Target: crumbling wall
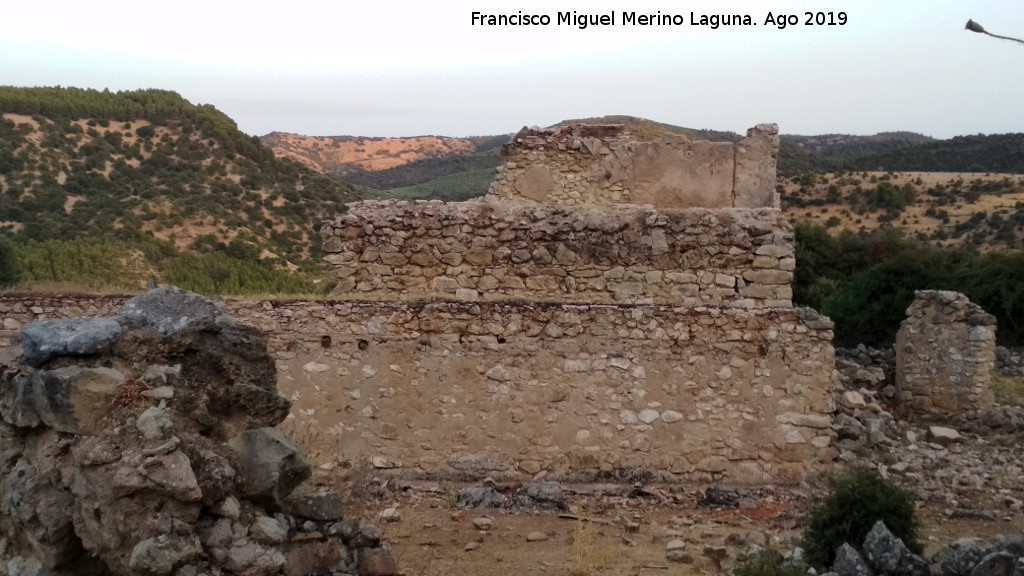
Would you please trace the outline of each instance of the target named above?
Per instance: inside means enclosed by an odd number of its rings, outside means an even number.
[[[552,129],[522,129],[503,149],[505,160],[488,192],[495,197],[516,203],[609,206],[623,204],[647,204],[664,209],[701,207],[706,208],[740,208],[780,207],[776,186],[776,166],[779,146],[777,125],[762,124],[748,130],[747,136],[737,143],[694,140],[682,135],[669,134],[652,141],[639,141],[621,125],[572,124]]]
[[[259,331],[237,323],[219,307],[197,295],[172,289],[158,289],[126,301],[114,318],[50,319],[26,324],[20,333],[20,361],[0,366],[0,573],[16,575],[93,576],[174,576],[208,574],[277,576],[355,574],[385,576],[394,573],[394,563],[376,530],[346,519],[338,493],[302,491],[300,487],[312,469],[295,443],[272,427],[286,418],[291,404],[277,393],[275,364]],[[14,315],[47,313],[43,306],[3,303],[5,331],[25,322]],[[109,310],[111,301],[81,302],[86,309]]]
[[[334,295],[358,298],[438,298],[468,301],[521,299],[542,302],[653,303],[686,306],[706,305],[733,308],[791,307],[794,260],[793,230],[780,211],[771,209],[689,210],[660,211],[628,205],[612,210],[468,202],[464,203],[375,201],[352,204],[346,214],[321,228],[325,260],[338,282]]]
[[[828,384],[833,367],[831,323],[810,311],[789,308],[748,310],[660,305],[575,305],[507,302],[227,302],[223,304],[237,320],[266,330],[278,370],[279,389],[294,402],[292,413],[297,427],[317,429],[333,452],[321,455],[328,466],[362,462],[400,474],[448,478],[524,478],[544,470],[553,478],[608,479],[641,478],[752,483],[797,481],[832,457]],[[37,297],[26,301],[0,298],[0,311],[11,324],[79,309],[107,310],[119,304],[117,299],[53,299]]]
[[[914,413],[925,415],[953,415],[969,411],[991,408],[994,402],[991,384],[992,371],[995,365],[995,317],[969,301],[963,294],[950,291],[926,290],[917,292],[897,335],[896,352],[897,359],[896,380],[900,402]]]

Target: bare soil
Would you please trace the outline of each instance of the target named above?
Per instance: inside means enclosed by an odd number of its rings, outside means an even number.
[[[692,486],[668,486],[643,489],[641,494],[625,495],[630,486],[564,486],[572,504],[568,511],[540,510],[459,509],[455,505],[458,489],[464,485],[440,483],[405,483],[390,497],[366,500],[348,512],[380,528],[392,545],[400,573],[410,576],[476,575],[483,576],[566,574],[571,576],[729,573],[739,557],[753,546],[771,546],[784,552],[799,544],[802,517],[808,489],[769,489],[748,493],[737,508],[714,510],[699,505],[703,490]],[[1020,512],[978,512],[987,518],[949,518],[944,511],[924,504],[919,508],[926,557],[934,554],[955,540],[966,536],[994,542],[1001,535],[1024,532],[1024,519]],[[684,541],[692,562],[682,563],[666,560],[666,543],[677,538]],[[472,521],[486,517],[493,522],[488,530],[479,530]],[[538,531],[546,536],[542,541],[530,541],[527,537]],[[397,519],[387,520],[391,507],[397,511]]]

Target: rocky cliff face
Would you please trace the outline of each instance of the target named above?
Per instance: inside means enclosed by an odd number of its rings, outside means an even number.
[[[392,574],[395,566],[376,529],[345,520],[339,494],[296,491],[311,472],[303,453],[273,426],[285,418],[291,404],[277,394],[275,366],[260,332],[236,323],[221,308],[197,295],[171,288],[154,290],[129,300],[114,319],[41,321],[27,326],[22,333],[23,355],[18,363],[0,366],[0,572],[20,576],[121,575],[168,576],[211,575]]]

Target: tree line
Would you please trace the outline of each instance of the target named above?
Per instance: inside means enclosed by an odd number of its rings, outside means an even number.
[[[861,343],[876,346],[886,346],[892,343],[917,289],[940,289],[960,291],[998,319],[997,339],[1004,345],[1024,345],[1024,251],[982,252],[968,248],[941,248],[904,235],[895,228],[885,227],[869,232],[843,231],[834,237],[822,226],[801,223],[796,225],[796,252],[797,266],[794,279],[794,303],[817,309],[835,322],[835,339],[838,346],[851,346]]]

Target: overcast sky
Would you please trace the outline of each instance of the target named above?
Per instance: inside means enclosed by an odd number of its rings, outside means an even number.
[[[758,0],[615,0],[520,0],[511,2],[302,0],[241,2],[181,0],[172,3],[129,0],[5,2],[0,22],[0,84],[23,86],[73,86],[115,90],[154,88],[175,90],[194,103],[212,104],[234,118],[243,132],[259,135],[278,130],[310,135],[411,136],[429,134],[456,136],[509,133],[525,125],[549,125],[564,119],[623,113],[682,126],[742,132],[758,122],[777,122],[785,134],[852,133],[907,130],[943,138],[962,134],[1024,132],[1024,46],[963,30],[970,17],[996,34],[1024,37],[1024,3],[1014,0]],[[550,15],[550,26],[473,26],[472,11]],[[580,28],[556,24],[558,11],[616,15],[616,25]],[[682,15],[683,26],[634,26],[622,24],[622,11]],[[756,26],[691,26],[691,11],[699,19],[701,14],[750,14]],[[846,13],[845,26],[804,26],[805,11]],[[768,13],[799,15],[800,24],[782,29],[765,24]]]

